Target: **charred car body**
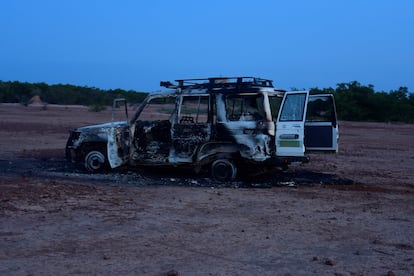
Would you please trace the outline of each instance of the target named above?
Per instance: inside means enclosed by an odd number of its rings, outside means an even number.
[[[338,128],[333,95],[309,95],[309,91],[296,91],[288,92],[274,88],[271,80],[251,77],[215,78],[176,80],[175,84],[168,82],[161,82],[161,86],[169,88],[168,92],[149,95],[140,106],[131,120],[109,123],[79,128],[71,131],[66,147],[66,155],[69,160],[83,162],[89,171],[99,171],[106,167],[115,168],[123,165],[136,166],[149,165],[190,166],[196,170],[209,169],[214,178],[223,181],[235,179],[238,170],[259,172],[268,169],[284,169],[293,162],[308,162],[306,153],[312,150],[334,152],[338,150]]]

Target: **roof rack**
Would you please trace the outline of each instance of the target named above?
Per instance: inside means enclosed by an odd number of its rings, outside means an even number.
[[[273,88],[272,80],[254,77],[250,77],[220,77],[204,78],[190,79],[186,79],[174,80],[178,83],[175,85],[168,81],[161,81],[159,86],[175,89],[179,88],[184,89],[206,89],[210,91],[220,89],[236,89],[234,90],[243,89],[253,88],[268,87]]]

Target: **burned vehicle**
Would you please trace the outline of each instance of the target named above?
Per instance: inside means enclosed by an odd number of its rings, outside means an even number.
[[[319,151],[336,152],[338,148],[338,126],[333,95],[309,95],[309,91],[294,91],[288,92],[274,88],[271,80],[252,77],[242,77],[228,78],[220,77],[216,78],[176,80],[174,84],[170,82],[161,82],[161,86],[168,88],[165,93],[150,94],[139,107],[131,120],[117,122],[113,119],[111,123],[78,128],[71,131],[66,147],[66,157],[73,162],[83,162],[89,171],[99,171],[105,168],[114,168],[125,165],[130,166],[163,166],[189,166],[196,171],[209,170],[213,178],[222,181],[234,180],[239,172],[250,173],[276,169],[286,169],[292,162],[306,162],[310,159],[305,154],[310,151]],[[118,104],[120,100],[115,100],[114,105]]]

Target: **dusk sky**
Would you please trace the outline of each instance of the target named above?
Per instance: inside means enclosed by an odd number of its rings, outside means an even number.
[[[373,84],[376,91],[396,90],[401,86],[407,86],[410,92],[414,92],[414,0],[375,1],[361,0],[298,0],[294,1],[262,0],[251,1],[241,0],[177,1],[157,0],[148,1],[130,0],[11,0],[0,2],[0,80],[9,81],[58,83],[112,89],[118,88],[150,92],[160,90],[159,80],[227,76],[255,76],[272,79],[277,87],[285,89],[296,88],[300,89],[336,87],[336,83],[358,81],[364,85]]]

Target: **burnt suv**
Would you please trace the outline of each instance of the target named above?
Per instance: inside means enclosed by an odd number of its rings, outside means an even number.
[[[251,173],[277,169],[285,169],[293,162],[308,162],[306,152],[313,151],[338,152],[338,127],[333,94],[309,95],[309,91],[294,91],[288,92],[274,88],[271,80],[252,77],[243,77],[227,78],[221,77],[216,78],[176,80],[174,84],[170,82],[161,82],[161,86],[168,88],[165,93],[150,94],[139,107],[131,120],[116,122],[114,119],[109,123],[78,128],[71,131],[66,147],[66,157],[73,162],[83,162],[89,171],[100,171],[106,168],[114,168],[125,165],[132,166],[152,165],[189,166],[197,171],[209,170],[213,178],[222,181],[234,180],[238,172]],[[123,103],[127,114],[127,103],[117,98],[113,106]]]

